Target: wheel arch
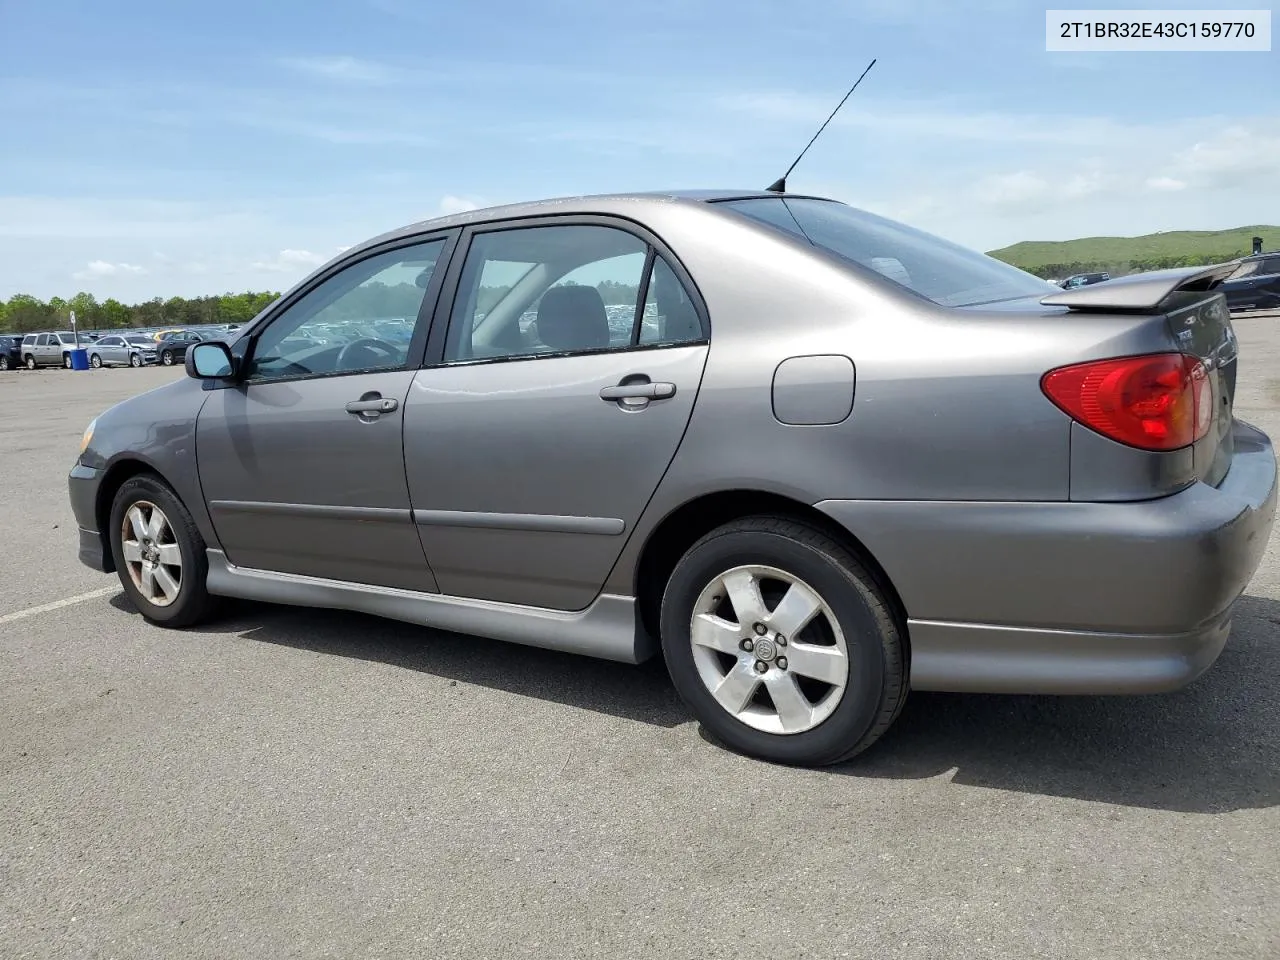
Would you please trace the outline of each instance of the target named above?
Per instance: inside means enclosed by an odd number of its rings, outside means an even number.
[[[116,460],[107,467],[97,489],[94,508],[95,518],[103,548],[104,563],[109,569],[105,572],[115,572],[115,565],[110,542],[110,516],[113,502],[119,490],[128,480],[141,475],[153,476],[171,489],[175,489],[173,484],[153,465],[140,459],[130,457]]]
[[[647,537],[635,568],[634,590],[642,626],[654,639],[659,636],[658,624],[661,599],[669,578],[680,558],[701,537],[723,524],[750,516],[780,516],[811,526],[830,536],[851,552],[867,572],[888,603],[902,638],[905,653],[909,658],[909,641],[906,611],[900,595],[880,563],[853,533],[812,506],[780,494],[751,489],[740,489],[702,495],[681,505],[666,515]]]

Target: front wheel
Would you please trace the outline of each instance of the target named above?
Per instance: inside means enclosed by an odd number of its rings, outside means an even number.
[[[164,350],[161,355],[161,360],[164,365],[172,365],[174,361],[174,357],[173,352],[169,350]]]
[[[130,361],[129,359],[130,366],[136,368],[140,367],[142,363],[140,355],[135,353],[130,355]]]
[[[136,609],[150,622],[168,627],[187,627],[206,619],[214,604],[206,585],[208,566],[205,543],[188,511],[172,490],[155,476],[142,475],[127,480],[116,494],[111,510],[110,531],[112,554],[121,584]]]
[[[6,371],[10,369],[11,365],[8,356],[0,356],[0,371]]]
[[[907,681],[903,642],[895,619],[871,577],[843,545],[816,528],[784,518],[752,517],[725,525],[699,540],[678,563],[666,586],[661,607],[661,639],[667,665],[677,692],[708,731],[732,749],[769,761],[802,765],[825,765],[845,760],[865,750],[890,727],[906,699]]]
[[[72,369],[73,365],[71,355],[68,353],[64,353],[62,356],[63,365],[64,369]]]

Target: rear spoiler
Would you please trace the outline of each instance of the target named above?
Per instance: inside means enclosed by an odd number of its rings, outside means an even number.
[[[1213,289],[1238,268],[1236,261],[1204,267],[1177,268],[1135,274],[1049,295],[1040,300],[1041,304],[1085,311],[1156,311],[1172,294],[1187,292],[1206,292]]]

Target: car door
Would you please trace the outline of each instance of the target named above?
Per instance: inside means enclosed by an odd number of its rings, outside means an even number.
[[[415,377],[404,414],[406,467],[415,519],[442,594],[568,610],[585,608],[597,594],[640,515],[676,453],[697,396],[708,348],[707,319],[688,277],[670,252],[635,224],[592,219],[477,229],[466,234],[467,254],[455,257],[449,287],[454,292],[447,326],[437,321],[425,368]]]
[[[108,365],[119,365],[122,361],[124,352],[123,347],[124,342],[122,337],[111,335],[102,338],[95,344],[93,349],[97,354],[102,363]]]
[[[198,415],[196,448],[200,479],[214,527],[230,562],[239,566],[426,592],[437,588],[412,520],[403,460],[402,427],[406,394],[423,355],[428,327],[441,279],[435,267],[446,262],[453,233],[380,248],[341,265],[283,303],[248,340],[240,379],[212,392]],[[307,332],[320,323],[353,329],[383,315],[401,317],[413,325],[413,338],[405,345],[365,337],[314,345]]]
[[[51,345],[57,341],[54,335],[45,333],[40,335],[37,339],[34,354],[38,364],[43,365],[50,365],[55,352],[55,347]]]

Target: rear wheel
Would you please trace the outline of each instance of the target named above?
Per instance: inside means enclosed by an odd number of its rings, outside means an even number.
[[[5,371],[9,370],[11,366],[10,361],[8,356],[0,356],[0,371]]]
[[[213,599],[207,591],[206,580],[208,568],[205,544],[188,511],[171,489],[156,477],[144,475],[128,479],[116,494],[112,507],[110,524],[111,549],[121,584],[135,607],[144,618],[156,624],[172,627],[190,626],[206,618],[213,608]]]
[[[27,355],[24,360],[25,366],[28,370],[34,370],[37,368],[37,364],[33,355]]]
[[[174,361],[174,356],[172,350],[164,350],[161,355],[161,360],[164,365],[172,365]]]
[[[821,766],[847,759],[866,749],[888,729],[906,701],[907,682],[903,644],[897,624],[874,582],[847,548],[816,528],[784,518],[755,517],[729,523],[702,538],[680,559],[665,589],[661,614],[662,645],[674,686],[705,728],[729,747],[767,761]]]
[[[130,355],[129,363],[131,367],[139,368],[142,364],[140,355],[136,353]]]
[[[99,368],[102,366],[102,362],[100,356],[94,353],[90,358],[90,365],[95,368]]]

